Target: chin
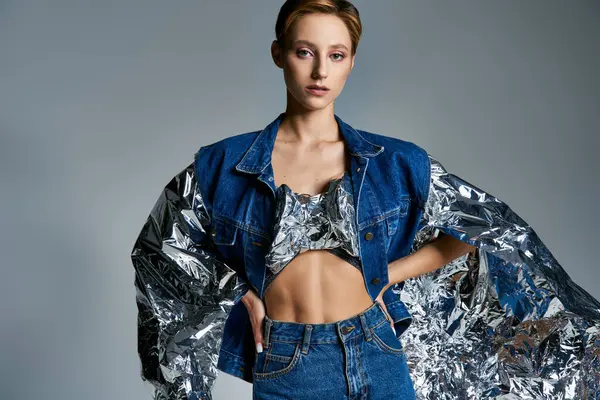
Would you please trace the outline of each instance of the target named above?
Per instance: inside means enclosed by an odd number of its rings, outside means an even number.
[[[329,97],[325,96],[321,98],[314,98],[309,94],[301,96],[294,96],[298,104],[307,109],[312,110],[317,110],[322,108],[330,103]]]

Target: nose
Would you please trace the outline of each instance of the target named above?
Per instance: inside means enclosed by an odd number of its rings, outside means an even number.
[[[328,76],[327,71],[327,59],[324,57],[316,57],[315,60],[315,69],[313,72],[313,79],[317,80],[320,79],[324,79]]]

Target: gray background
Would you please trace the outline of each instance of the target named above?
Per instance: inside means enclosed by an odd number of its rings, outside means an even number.
[[[150,390],[140,381],[136,348],[136,307],[130,251],[141,226],[165,183],[190,162],[200,146],[237,133],[261,129],[285,109],[285,88],[282,73],[271,61],[269,49],[281,0],[241,1],[20,1],[0,1],[0,154],[2,189],[0,204],[2,275],[0,279],[0,399],[148,399]],[[598,181],[596,165],[600,122],[599,2],[593,1],[360,1],[356,1],[365,28],[354,68],[334,111],[354,127],[412,141],[423,147],[451,171],[501,199],[531,225],[573,279],[598,299],[600,275],[596,262]],[[215,399],[251,399],[251,385],[222,373],[216,382]]]

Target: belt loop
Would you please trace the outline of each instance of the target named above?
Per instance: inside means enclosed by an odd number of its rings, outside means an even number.
[[[265,345],[265,349],[269,348],[270,332],[272,324],[271,320],[267,317],[265,317],[265,320],[263,337]]]
[[[359,313],[360,322],[362,326],[363,331],[366,339],[366,341],[371,341],[372,337],[371,336],[371,332],[369,327],[367,323],[365,315],[362,312],[360,315]]]
[[[306,325],[305,326],[304,335],[302,345],[302,352],[303,354],[307,354],[309,345],[310,344],[311,332],[313,328],[312,325],[308,324]]]
[[[381,311],[381,312],[384,316],[387,321],[390,321],[386,312],[381,304],[382,303],[376,302],[378,307]]]

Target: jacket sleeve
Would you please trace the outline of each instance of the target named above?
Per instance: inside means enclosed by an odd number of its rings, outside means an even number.
[[[142,380],[151,383],[154,390],[154,399],[211,399],[211,390],[218,373],[216,367],[224,323],[231,308],[240,300],[250,287],[242,276],[220,260],[209,235],[210,217],[198,187],[193,162],[173,178],[164,188],[146,220],[134,245],[131,258],[135,272],[136,303],[138,308],[137,337]]]
[[[406,337],[413,347],[423,350],[424,354],[412,372],[422,385],[416,389],[426,394],[444,392],[456,398],[470,397],[485,398],[509,393],[516,398],[554,399],[559,398],[586,398],[586,394],[600,393],[600,366],[597,355],[600,351],[600,303],[571,279],[533,229],[503,201],[462,178],[446,170],[439,161],[429,155],[430,170],[429,191],[423,206],[423,214],[411,251],[416,251],[442,233],[475,246],[475,254],[467,254],[435,271],[407,281],[401,293],[414,319]],[[474,369],[462,369],[467,365],[479,365]]]

